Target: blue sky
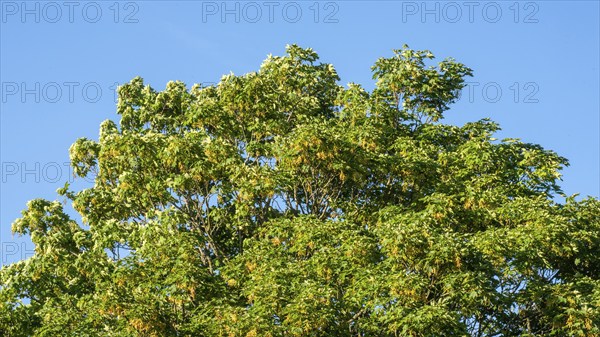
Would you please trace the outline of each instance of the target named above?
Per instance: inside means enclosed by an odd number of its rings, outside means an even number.
[[[564,170],[563,190],[568,194],[600,196],[600,108],[599,1],[472,1],[468,2],[402,1],[268,1],[264,2],[208,1],[123,1],[69,2],[1,1],[0,8],[0,80],[2,87],[0,102],[0,146],[1,160],[0,241],[2,245],[2,264],[31,255],[33,247],[26,238],[15,238],[10,233],[10,225],[30,199],[41,197],[53,200],[57,198],[55,191],[71,178],[68,166],[68,147],[79,137],[97,138],[99,123],[106,119],[118,120],[115,107],[115,87],[139,75],[157,89],[163,89],[169,80],[181,80],[188,84],[217,82],[222,75],[231,72],[238,74],[256,70],[269,53],[282,55],[286,44],[294,43],[315,49],[323,62],[333,63],[340,75],[342,84],[356,82],[372,89],[370,67],[378,57],[391,55],[391,50],[406,44],[415,49],[430,49],[438,58],[453,57],[475,71],[460,101],[447,113],[446,123],[460,124],[489,116],[503,127],[498,137],[512,137],[539,144],[568,158],[572,166]],[[86,186],[85,181],[73,185]]]

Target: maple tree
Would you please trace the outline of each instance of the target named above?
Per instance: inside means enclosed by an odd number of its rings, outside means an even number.
[[[455,100],[472,70],[450,58],[429,67],[434,57],[429,51],[414,51],[405,46],[390,57],[378,59],[372,69],[376,86],[370,92],[354,82],[343,88],[333,65],[320,63],[315,51],[290,45],[284,57],[269,57],[255,73],[224,76],[217,85],[188,87],[182,82],[169,82],[165,90],[157,92],[138,77],[118,89],[119,125],[109,119],[101,124],[98,141],[81,138],[70,147],[71,162],[77,176],[94,178],[94,186],[74,192],[68,184],[57,192],[81,215],[82,224],[70,218],[59,201],[32,200],[13,225],[13,232],[30,236],[36,248],[33,257],[3,267],[0,272],[0,336],[534,336],[592,336],[600,334],[600,201],[591,197],[577,201],[574,196],[564,196],[557,183],[567,160],[541,146],[514,139],[495,140],[499,125],[487,119],[456,126],[441,123],[444,113]]]

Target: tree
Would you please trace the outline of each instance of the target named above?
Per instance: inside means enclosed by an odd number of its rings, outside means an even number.
[[[440,122],[473,71],[450,58],[429,67],[434,57],[429,51],[395,50],[392,57],[378,59],[372,69],[376,87],[370,92],[355,83],[342,88],[333,65],[319,63],[315,51],[291,45],[284,57],[269,57],[256,73],[224,76],[217,85],[187,89],[182,82],[169,82],[164,91],[155,91],[138,77],[118,89],[119,127],[109,119],[101,124],[98,141],[81,138],[70,147],[71,164],[79,177],[94,177],[94,186],[76,192],[67,184],[57,192],[81,215],[82,225],[67,216],[60,201],[32,200],[12,228],[16,234],[30,235],[36,249],[33,257],[4,267],[0,273],[0,336],[544,336],[599,336],[600,330],[600,201],[591,197],[579,201],[562,193],[557,183],[567,160],[541,146],[512,139],[496,140],[493,136],[500,126],[486,119],[455,127]]]

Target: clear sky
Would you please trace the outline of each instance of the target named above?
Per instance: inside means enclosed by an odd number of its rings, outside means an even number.
[[[256,70],[269,53],[282,55],[286,44],[294,43],[315,49],[323,62],[333,63],[340,75],[342,84],[356,82],[372,89],[370,67],[378,57],[392,55],[391,50],[406,44],[415,49],[429,49],[440,59],[452,57],[472,68],[475,73],[459,102],[447,113],[446,122],[459,124],[488,117],[500,123],[502,130],[497,138],[512,137],[539,144],[568,158],[571,164],[564,172],[562,187],[567,194],[600,196],[599,1],[469,1],[465,2],[405,1],[226,1],[141,1],[51,2],[2,0],[0,8],[0,80],[1,84],[0,143],[1,163],[0,238],[3,264],[32,255],[33,245],[26,239],[14,238],[10,233],[10,226],[30,199],[41,197],[53,200],[57,198],[55,191],[71,178],[68,166],[68,147],[79,137],[97,138],[99,123],[106,119],[118,120],[115,105],[115,87],[139,75],[159,91],[171,80],[181,80],[188,84],[217,82],[222,75],[231,72],[238,74]],[[85,186],[86,182],[76,182],[74,186]]]

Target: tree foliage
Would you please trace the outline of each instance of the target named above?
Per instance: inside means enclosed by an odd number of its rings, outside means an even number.
[[[557,183],[566,160],[550,150],[514,139],[495,140],[498,124],[486,119],[455,127],[440,122],[473,71],[450,58],[431,66],[433,54],[404,47],[388,58],[378,59],[372,69],[376,87],[369,92],[354,82],[343,88],[333,65],[320,63],[315,51],[291,45],[283,57],[268,56],[258,71],[239,76],[228,74],[217,85],[187,88],[182,82],[169,82],[164,91],[156,91],[138,78],[118,88],[120,125],[108,120],[101,124],[98,141],[81,138],[70,147],[70,160],[77,176],[94,178],[94,186],[76,192],[66,185],[57,192],[82,216],[81,225],[68,216],[59,201],[31,200],[13,227],[14,233],[31,236],[36,252],[31,258],[3,267],[0,273],[0,336],[598,336],[600,332],[600,202],[596,198],[556,200],[563,195]]]

